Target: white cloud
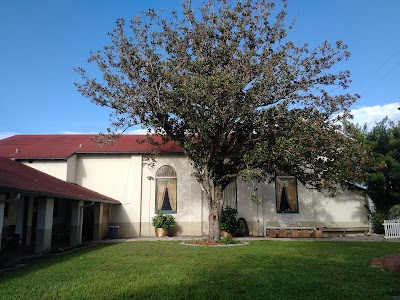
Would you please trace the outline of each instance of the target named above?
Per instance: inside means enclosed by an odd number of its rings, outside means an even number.
[[[144,135],[148,133],[148,130],[147,129],[138,127],[138,128],[133,129],[126,132],[128,134],[135,134]],[[151,133],[154,133],[154,130],[151,130]]]
[[[143,129],[139,127],[137,127],[130,130],[128,130],[123,134],[147,134],[147,129]],[[62,134],[92,134],[96,135],[100,133],[98,132],[82,132],[65,130],[64,131],[60,131],[57,133]],[[103,133],[105,133],[104,131]],[[153,130],[152,131],[153,133]]]
[[[387,116],[389,120],[396,121],[400,118],[400,110],[397,109],[400,107],[400,102],[394,102],[396,103],[391,103],[383,105],[378,105],[366,107],[362,107],[357,109],[352,109],[352,113],[354,117],[351,121],[352,123],[356,124],[358,123],[361,127],[366,123],[369,130],[375,125],[375,123],[380,121]]]
[[[11,136],[18,134],[18,133],[13,132],[9,132],[5,131],[6,132],[0,132],[0,140],[3,139],[4,139]]]

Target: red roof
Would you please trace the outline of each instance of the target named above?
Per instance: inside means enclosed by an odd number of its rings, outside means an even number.
[[[146,137],[146,135],[121,135],[114,143],[103,146],[99,146],[93,139],[97,135],[81,134],[62,134],[58,135],[17,135],[1,140],[0,141],[0,156],[18,159],[65,159],[76,153],[152,153],[157,147],[147,142],[142,142]],[[170,142],[160,148],[161,150],[174,153],[178,152],[181,153],[183,152],[182,148],[174,142]],[[155,137],[156,140],[160,141],[160,137]]]
[[[111,198],[88,189],[73,183],[66,182],[49,175],[25,165],[22,163],[0,156],[0,189],[7,192],[26,193],[40,195],[44,195],[59,198],[63,198],[101,202],[115,204],[119,204],[120,202]]]

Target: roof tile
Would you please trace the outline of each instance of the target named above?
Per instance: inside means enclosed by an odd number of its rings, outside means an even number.
[[[147,142],[142,142],[146,137],[146,135],[122,135],[112,144],[100,146],[92,139],[97,135],[83,134],[60,134],[58,135],[17,135],[1,140],[0,141],[0,156],[18,159],[65,159],[76,153],[152,153],[157,147]],[[183,152],[182,148],[174,142],[170,142],[160,148],[161,150],[169,152]],[[155,137],[159,142],[161,137]]]

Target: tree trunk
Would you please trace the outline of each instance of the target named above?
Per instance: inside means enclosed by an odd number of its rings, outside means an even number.
[[[214,182],[214,197],[212,197],[209,201],[209,241],[216,241],[220,240],[220,219],[223,201],[223,193],[222,186],[218,183]]]

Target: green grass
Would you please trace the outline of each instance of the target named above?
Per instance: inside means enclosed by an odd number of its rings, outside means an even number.
[[[0,273],[0,299],[208,299],[387,299],[392,299],[392,295],[400,295],[400,274],[369,267],[372,258],[400,252],[400,243],[326,242],[306,242],[256,241],[246,246],[230,247],[194,247],[181,245],[177,242],[136,242],[93,246],[59,256],[48,257],[31,261],[26,267]]]

